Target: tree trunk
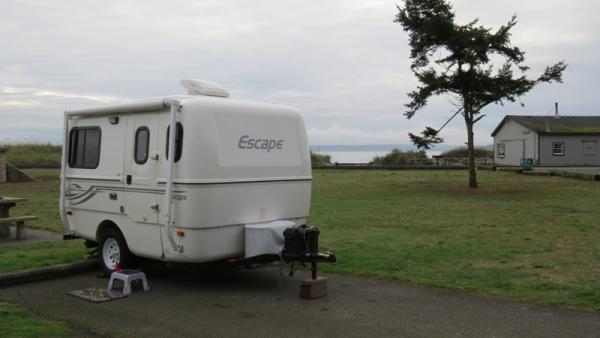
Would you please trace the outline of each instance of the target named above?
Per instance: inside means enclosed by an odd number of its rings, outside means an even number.
[[[468,137],[467,144],[469,155],[469,188],[478,188],[476,173],[475,162],[474,147],[473,116],[471,112],[466,112],[465,116],[465,120],[467,129]]]

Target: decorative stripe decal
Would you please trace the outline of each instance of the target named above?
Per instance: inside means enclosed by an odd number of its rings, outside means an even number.
[[[162,189],[138,188],[92,185],[85,190],[79,185],[75,183],[70,183],[65,194],[65,198],[71,202],[71,205],[78,205],[88,201],[100,193],[109,192],[121,192],[144,193],[148,193],[156,195],[164,195],[166,190]],[[212,185],[235,184],[269,183],[279,183],[305,181],[312,181],[312,179],[294,179],[290,180],[276,180],[254,181],[249,181],[213,182],[181,183],[175,183],[176,185],[185,186]],[[186,193],[188,191],[180,190],[174,190],[173,193],[179,194]],[[158,183],[159,184],[164,185],[163,181]]]
[[[235,184],[242,184],[265,183],[283,183],[292,182],[313,181],[309,178],[303,179],[285,179],[267,180],[245,181],[234,181],[212,182],[187,182],[183,183],[179,182],[174,182],[175,185],[212,185]],[[165,185],[167,182],[158,182],[159,185]]]
[[[98,192],[93,192],[86,197],[76,202],[70,204],[72,205],[76,205],[81,204],[89,200],[94,197],[97,193]]]
[[[65,198],[71,202],[71,205],[78,205],[87,202],[98,194],[101,194],[107,192],[112,192],[116,191],[121,192],[144,193],[148,193],[156,195],[164,195],[165,190],[155,189],[131,188],[116,187],[106,186],[99,186],[91,185],[87,190],[83,191],[79,185],[75,184],[70,184],[67,191],[65,193]],[[186,193],[186,191],[176,190],[172,193]]]

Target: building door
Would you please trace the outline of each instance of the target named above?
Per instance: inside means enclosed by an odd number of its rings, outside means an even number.
[[[125,147],[125,167],[124,171],[125,177],[125,213],[129,217],[132,235],[127,238],[128,243],[140,253],[152,256],[162,256],[162,246],[160,233],[158,200],[160,195],[157,184],[157,178],[160,159],[158,155],[159,146],[158,133],[158,114],[135,114],[130,116],[127,125],[127,137]],[[129,243],[131,241],[136,243]]]
[[[504,162],[508,165],[520,165],[521,160],[525,155],[525,140],[521,139],[519,140],[509,140],[501,141],[505,143],[505,158]]]

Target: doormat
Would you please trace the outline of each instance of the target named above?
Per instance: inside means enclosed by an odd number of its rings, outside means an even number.
[[[75,297],[95,303],[100,303],[123,298],[127,297],[120,292],[110,291],[106,289],[96,288],[85,288],[87,289],[75,290],[67,292],[67,294]]]

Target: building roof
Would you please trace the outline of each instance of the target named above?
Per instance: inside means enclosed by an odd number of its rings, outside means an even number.
[[[507,115],[494,130],[491,135],[493,138],[509,119],[517,122],[527,128],[541,134],[600,134],[600,116],[538,116],[516,115]]]

